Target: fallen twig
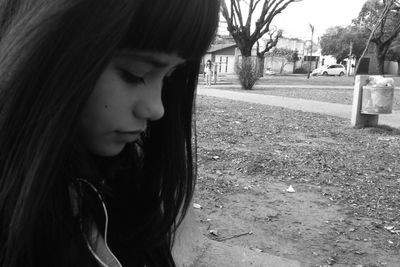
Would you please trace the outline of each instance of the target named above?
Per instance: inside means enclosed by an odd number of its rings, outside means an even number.
[[[231,236],[232,237],[228,237],[216,238],[217,241],[225,241],[231,239],[236,238],[247,235],[251,235],[254,233],[250,231],[250,232],[243,233]]]
[[[381,195],[378,199],[376,206],[377,210],[379,207],[379,201],[380,201],[382,197]]]

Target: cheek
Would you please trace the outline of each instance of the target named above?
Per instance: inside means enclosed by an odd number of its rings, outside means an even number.
[[[94,91],[86,105],[81,116],[81,120],[82,128],[87,130],[95,131],[99,131],[107,125],[110,120],[109,116],[112,112],[111,105],[106,98],[99,97]]]
[[[81,115],[81,127],[83,130],[83,132],[94,132],[105,131],[112,126],[112,123],[116,116],[117,118],[118,107],[118,103],[120,98],[118,95],[118,90],[119,86],[116,79],[110,70],[106,68],[106,70],[99,78],[85,106]]]

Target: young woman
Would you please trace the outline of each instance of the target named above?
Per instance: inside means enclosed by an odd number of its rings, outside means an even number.
[[[171,251],[175,231],[188,209],[195,183],[191,133],[193,102],[201,57],[209,46],[217,27],[219,6],[219,0],[0,0],[0,224],[0,266],[175,266]]]
[[[205,72],[206,84],[207,86],[211,86],[212,75],[213,71],[213,66],[211,60],[207,60],[207,61],[205,65]]]

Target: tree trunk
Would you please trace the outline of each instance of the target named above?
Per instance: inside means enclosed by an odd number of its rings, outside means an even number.
[[[383,75],[384,73],[384,64],[386,57],[387,52],[390,45],[389,41],[384,43],[376,43],[376,52],[378,63],[378,68],[379,74]]]
[[[385,51],[385,47],[381,45],[377,44],[376,45],[376,52],[378,67],[378,74],[383,75],[384,73],[384,67],[385,55],[386,55]]]
[[[284,59],[282,59],[280,70],[280,74],[282,74],[283,71],[286,64],[286,60]]]
[[[400,76],[400,60],[397,61],[398,66],[397,75]]]
[[[243,57],[249,57],[251,56],[252,46],[246,42],[244,42],[239,45],[238,46],[239,49]]]
[[[383,57],[379,57],[378,55],[378,71],[379,73],[377,74],[383,75],[384,73],[384,62],[385,58]]]
[[[264,70],[265,58],[266,57],[257,55],[257,73],[259,77],[263,77]]]

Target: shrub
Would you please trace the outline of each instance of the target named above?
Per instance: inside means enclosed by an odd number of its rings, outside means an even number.
[[[295,69],[293,73],[296,74],[307,74],[307,70],[302,67]]]
[[[241,63],[239,63],[237,67],[239,78],[239,80],[241,84],[243,89],[247,90],[251,90],[254,85],[259,78],[258,72],[256,68],[256,64],[254,64],[252,58],[244,57],[243,56]]]

